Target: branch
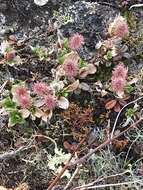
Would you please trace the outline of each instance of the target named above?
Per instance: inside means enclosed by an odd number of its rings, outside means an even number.
[[[25,147],[27,146],[23,146],[21,147],[16,150],[11,151],[3,153],[4,154],[0,154],[0,161],[11,158],[15,157],[17,155],[23,151],[33,147],[34,147],[36,146]]]
[[[64,190],[67,190],[71,184],[75,177],[79,171],[80,170],[80,166],[78,166],[74,172],[72,176],[65,187]]]
[[[95,189],[103,188],[110,187],[115,187],[125,185],[137,183],[142,184],[143,183],[143,179],[139,179],[141,180],[131,181],[120,183],[112,184],[98,185],[87,187],[81,188],[81,190]]]

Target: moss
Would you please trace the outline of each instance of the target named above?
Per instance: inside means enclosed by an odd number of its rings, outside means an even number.
[[[131,29],[136,29],[137,27],[137,19],[135,15],[133,14],[134,13],[128,10],[127,9],[124,13],[124,16],[127,20],[128,24]]]

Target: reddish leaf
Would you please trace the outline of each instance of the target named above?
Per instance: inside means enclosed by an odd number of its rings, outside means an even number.
[[[124,101],[128,100],[130,97],[131,96],[127,96],[123,98]]]
[[[110,109],[114,108],[115,104],[116,106],[117,100],[111,100],[109,101],[105,104],[105,108],[110,110]]]
[[[122,100],[124,99],[119,99],[119,101],[118,101],[121,106],[122,106],[126,105],[126,101]]]
[[[78,145],[73,143],[73,144],[68,143],[68,141],[64,141],[63,146],[64,144],[64,147],[68,150],[74,151],[77,147]]]
[[[117,103],[114,107],[114,111],[117,112],[119,112],[121,109],[121,107],[119,103]]]
[[[7,52],[4,56],[4,57],[7,61],[11,61],[15,58],[16,54],[15,56],[15,51],[10,51],[12,52]]]

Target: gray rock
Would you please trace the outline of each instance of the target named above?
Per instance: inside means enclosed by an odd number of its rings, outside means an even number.
[[[97,42],[100,38],[103,38],[107,31],[108,24],[119,12],[118,10],[112,7],[107,6],[99,4],[95,2],[89,3],[91,2],[81,1],[77,1],[71,6],[66,10],[60,9],[60,16],[67,18],[69,18],[69,22],[63,23],[62,24],[61,28],[60,28],[64,36],[67,37],[71,36],[73,33],[77,32],[82,33],[85,39],[85,44],[84,51],[80,52],[84,55],[90,54],[90,53],[95,51],[95,46]]]

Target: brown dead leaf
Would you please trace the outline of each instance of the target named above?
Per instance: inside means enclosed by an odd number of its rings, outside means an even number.
[[[88,74],[95,74],[97,70],[97,68],[92,64],[88,64],[87,68],[88,66]]]
[[[79,74],[80,78],[86,78],[86,77],[88,74],[88,68],[86,67],[84,67],[79,70]]]
[[[87,66],[82,68],[79,70],[79,74],[80,78],[84,78],[88,75],[91,74],[95,74],[97,70],[96,66],[92,64],[88,64]]]
[[[117,150],[121,151],[128,145],[129,141],[128,139],[121,140],[115,139],[115,141],[114,139],[112,143],[113,145]]]
[[[80,58],[77,52],[73,52],[73,51],[69,53],[64,56],[65,61],[67,59],[71,59],[75,62],[78,63],[78,62]]]
[[[79,80],[76,80],[76,81],[69,85],[65,88],[66,91],[71,92],[75,91],[79,86]]]
[[[53,111],[52,110],[48,110],[45,112],[44,113],[43,117],[42,115],[42,120],[46,122],[51,119],[53,115]]]
[[[42,110],[38,109],[36,109],[36,111],[34,115],[35,117],[39,118],[43,116],[44,114],[44,112]]]
[[[23,118],[25,119],[29,117],[30,115],[30,111],[27,109],[21,109],[20,111],[22,115]]]

